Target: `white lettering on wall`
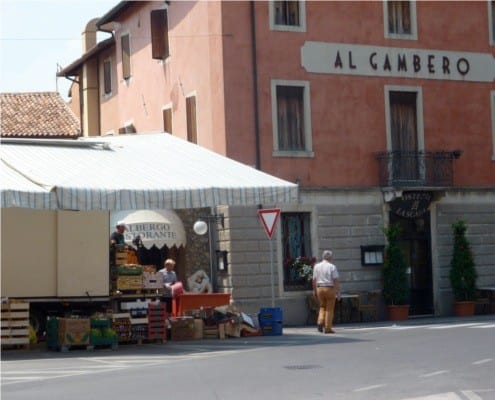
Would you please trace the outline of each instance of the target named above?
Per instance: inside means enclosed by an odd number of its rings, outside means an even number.
[[[376,46],[318,42],[307,41],[301,48],[301,63],[307,72],[387,77],[398,77],[479,82],[495,82],[495,57],[488,53],[459,52],[432,50],[396,48]]]

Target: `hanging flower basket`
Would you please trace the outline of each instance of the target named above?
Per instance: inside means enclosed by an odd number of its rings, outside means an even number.
[[[316,261],[316,257],[306,257],[303,256],[294,258],[292,257],[286,259],[284,263],[285,275],[285,284],[292,290],[306,290],[311,289],[313,274],[313,267]]]

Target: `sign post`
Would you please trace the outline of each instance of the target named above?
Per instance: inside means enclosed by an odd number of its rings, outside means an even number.
[[[266,233],[269,239],[270,247],[270,270],[271,292],[271,304],[272,308],[275,307],[274,284],[273,261],[273,252],[272,237],[278,220],[280,215],[281,210],[279,208],[275,209],[264,209],[258,210],[258,214],[260,218]]]

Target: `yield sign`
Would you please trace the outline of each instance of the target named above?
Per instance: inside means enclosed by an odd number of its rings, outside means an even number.
[[[278,207],[275,209],[266,209],[258,210],[258,213],[261,220],[267,236],[271,239],[281,211]]]

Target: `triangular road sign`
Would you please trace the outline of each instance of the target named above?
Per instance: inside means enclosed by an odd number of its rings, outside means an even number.
[[[281,209],[277,208],[278,209],[262,209],[257,211],[261,220],[267,236],[271,239],[279,217]]]

